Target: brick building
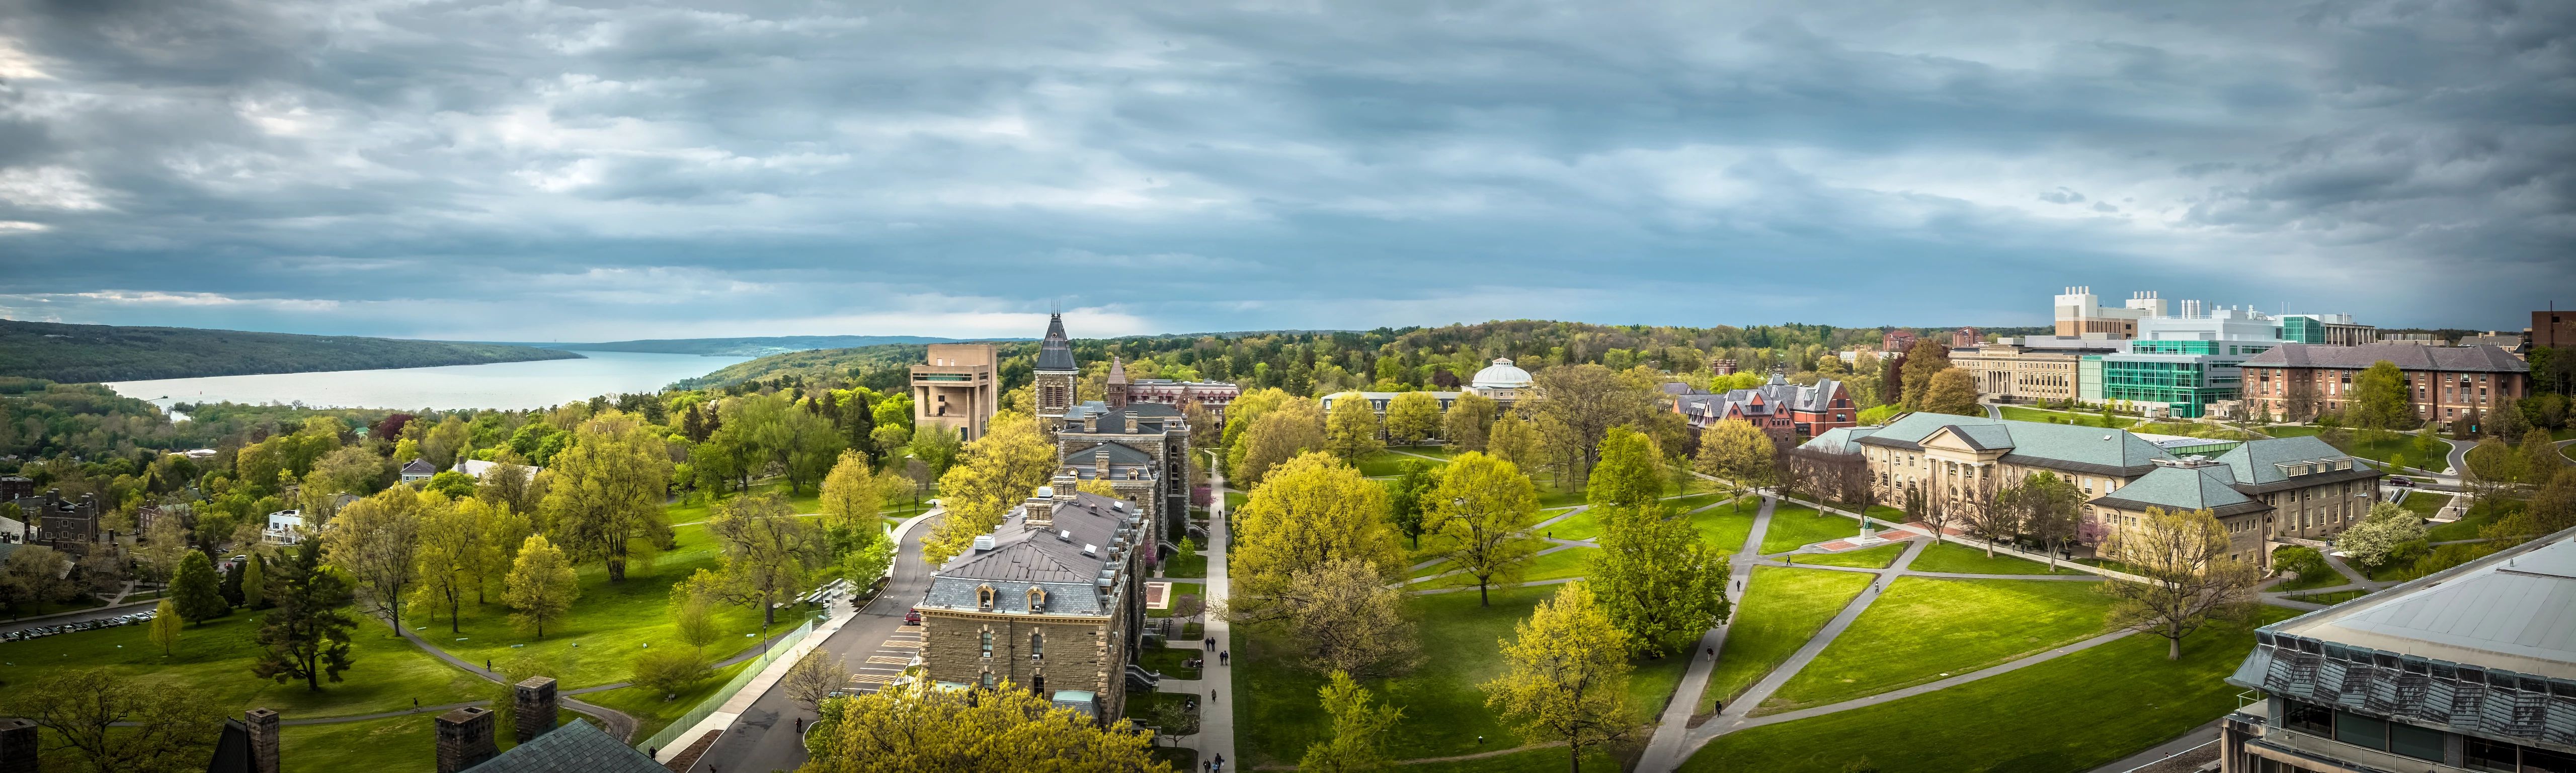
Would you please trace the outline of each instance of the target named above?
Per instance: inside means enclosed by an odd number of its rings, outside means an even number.
[[[2351,347],[2284,344],[2242,362],[2242,393],[2251,408],[2277,416],[2300,418],[2344,410],[2358,374],[2380,361],[2389,361],[2402,371],[2415,415],[2423,421],[2445,423],[2494,410],[2504,402],[2529,396],[2528,364],[2497,346],[2449,347],[2378,343]]]
[[[1977,328],[1971,326],[1957,328],[1952,331],[1950,346],[1954,348],[1971,347],[1983,343],[1983,333]]]
[[[1897,329],[1890,331],[1883,336],[1881,351],[1892,353],[1902,353],[1908,351],[1919,338],[1910,330]]]
[[[1663,385],[1670,410],[1683,415],[1694,434],[1717,422],[1732,419],[1746,420],[1780,442],[1788,442],[1801,435],[1814,436],[1838,427],[1853,426],[1857,412],[1839,381],[1822,379],[1812,386],[1794,384],[1775,372],[1762,387],[1713,393],[1676,382]]]
[[[2535,311],[2531,313],[2532,323],[2523,336],[2531,347],[2576,347],[2576,311],[2561,311],[2553,309],[2545,311]]]
[[[993,534],[976,537],[972,550],[952,558],[933,573],[931,587],[916,608],[923,614],[924,664],[928,679],[941,685],[993,687],[1006,680],[1104,721],[1123,715],[1129,666],[1142,640],[1144,613],[1141,586],[1151,548],[1159,541],[1154,520],[1124,500],[1074,491],[1079,481],[1070,473],[1061,473],[1010,513]]]

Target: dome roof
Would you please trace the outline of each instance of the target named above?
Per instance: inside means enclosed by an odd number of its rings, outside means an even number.
[[[1498,358],[1493,360],[1490,366],[1477,372],[1470,383],[1475,388],[1505,388],[1514,389],[1530,387],[1533,379],[1528,372],[1515,366],[1509,358]]]

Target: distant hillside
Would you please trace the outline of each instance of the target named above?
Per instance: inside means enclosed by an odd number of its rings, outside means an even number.
[[[0,320],[0,376],[22,376],[62,382],[101,382],[234,375],[420,367],[581,358],[577,353],[520,346],[343,336],[323,336],[186,328],[86,325]]]
[[[925,360],[926,344],[904,343],[848,348],[801,351],[772,355],[731,365],[700,377],[677,382],[672,386],[683,389],[719,388],[745,381],[764,379],[787,373],[818,374],[829,373],[849,376],[875,388],[890,389],[900,382],[907,367]]]
[[[894,344],[924,344],[953,342],[961,339],[912,336],[773,336],[763,337],[636,340],[594,343],[527,343],[519,345],[545,349],[758,357],[811,350],[852,348]]]

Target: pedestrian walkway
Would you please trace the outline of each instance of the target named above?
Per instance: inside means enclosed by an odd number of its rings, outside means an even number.
[[[1234,694],[1230,663],[1211,654],[1202,668],[1202,680],[1165,682],[1173,688],[1160,691],[1207,695],[1201,704],[1199,733],[1187,736],[1180,746],[1194,750],[1202,763],[1221,758],[1231,767],[1238,761],[1235,739]],[[1223,609],[1229,590],[1227,555],[1231,547],[1230,524],[1223,495],[1227,487],[1221,471],[1212,467],[1209,472],[1210,488],[1218,494],[1210,505],[1209,546],[1204,552],[1207,568],[1204,591],[1208,609]],[[1207,615],[1203,634],[1215,640],[1217,653],[1229,653],[1233,645],[1230,626],[1219,613]]]

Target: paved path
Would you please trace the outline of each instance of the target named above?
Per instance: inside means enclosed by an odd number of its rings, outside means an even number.
[[[1230,766],[1237,764],[1234,708],[1236,700],[1230,663],[1210,656],[1202,669],[1202,680],[1165,682],[1179,691],[1194,694],[1209,690],[1210,698],[1202,703],[1199,732],[1187,737],[1179,745],[1196,751],[1200,761],[1224,758]],[[1230,589],[1226,557],[1230,546],[1230,523],[1222,493],[1227,489],[1221,471],[1212,465],[1208,475],[1212,491],[1219,492],[1210,506],[1209,543],[1204,591],[1208,608],[1222,609]],[[1231,652],[1231,626],[1219,614],[1208,614],[1202,631],[1215,640],[1218,652]]]
[[[559,702],[561,707],[601,719],[610,735],[630,742],[641,740],[634,737],[639,724],[633,717],[616,710],[570,699],[571,693],[559,693]],[[492,671],[481,668],[429,643],[409,629],[401,629],[396,632],[430,654],[487,681],[501,684],[504,677]],[[333,721],[356,721],[361,718],[329,718]],[[620,685],[603,686],[597,689],[609,689]]]
[[[1671,698],[1641,759],[1640,769],[1666,770],[1679,765],[1689,720],[1693,717],[1717,661],[1717,653],[1722,650],[1733,619],[1733,614],[1703,635],[1682,680]],[[1774,500],[1766,497],[1757,511],[1754,524],[1730,564],[1729,597],[1738,605],[1733,609],[1740,611],[1744,592],[1751,580],[1755,562],[1739,559],[1756,554],[1773,516]]]
[[[109,618],[144,611],[158,604],[158,599],[127,604],[96,607],[22,618],[0,623],[0,633]]]
[[[658,750],[666,755],[682,750],[707,732],[722,728],[718,741],[691,766],[690,771],[738,770],[745,771],[794,770],[807,761],[797,721],[811,718],[801,705],[789,699],[775,677],[803,653],[792,650],[766,667],[763,673],[714,713],[676,738],[672,747]],[[895,533],[899,546],[892,577],[883,591],[860,611],[836,617],[837,629],[810,635],[800,647],[818,648],[841,658],[843,666],[862,679],[873,673],[868,658],[878,656],[890,640],[902,638],[903,615],[928,589],[931,569],[921,558],[921,540],[945,514],[943,509],[934,509],[907,520]]]

